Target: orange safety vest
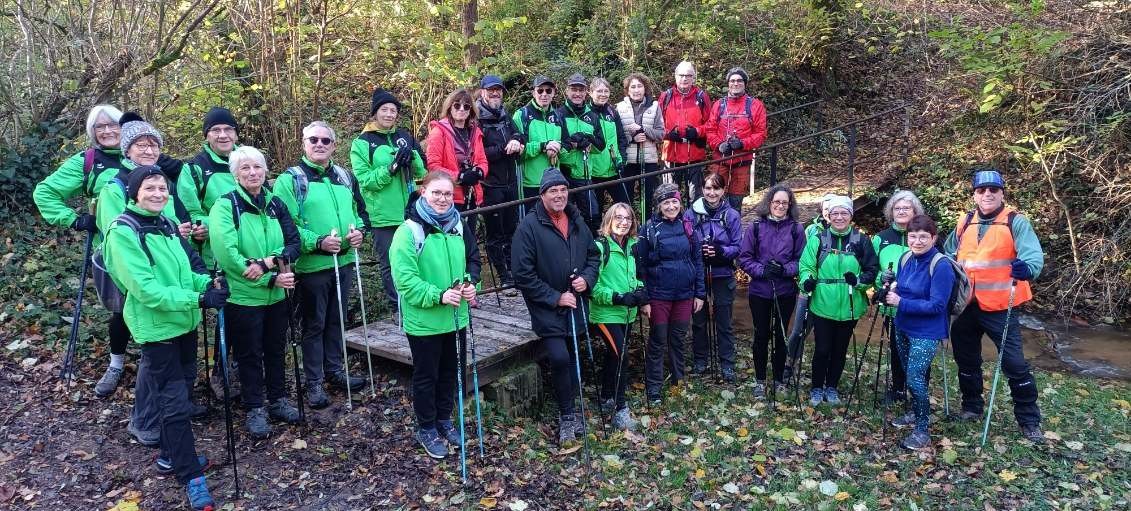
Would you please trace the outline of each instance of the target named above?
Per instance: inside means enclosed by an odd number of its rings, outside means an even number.
[[[1009,222],[1013,208],[1005,207],[991,222],[972,222],[970,230],[966,228],[967,218],[971,218],[969,214],[960,216],[956,226],[956,232],[961,234],[958,243],[957,260],[962,265],[973,285],[974,296],[982,310],[991,312],[1008,309],[1011,283],[1011,264],[1017,255],[1017,251]],[[1013,305],[1016,306],[1033,298],[1028,281],[1017,281]],[[984,234],[979,241],[979,225],[988,223]]]

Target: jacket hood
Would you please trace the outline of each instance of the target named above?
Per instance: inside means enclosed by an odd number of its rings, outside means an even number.
[[[711,213],[704,197],[700,197],[692,203],[690,210],[691,209],[695,214],[711,216]],[[720,200],[720,204],[715,210],[716,214],[722,212],[728,209],[733,209],[726,200]]]

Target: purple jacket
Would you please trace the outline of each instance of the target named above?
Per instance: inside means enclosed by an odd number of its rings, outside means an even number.
[[[716,211],[711,211],[702,197],[693,202],[691,206],[684,214],[685,219],[691,221],[695,231],[705,243],[709,240],[722,249],[720,254],[717,250],[715,257],[703,262],[710,267],[712,278],[731,278],[734,274],[734,263],[739,254],[742,232],[740,214],[731,207],[724,198]]]
[[[758,217],[747,229],[743,236],[738,261],[740,266],[751,278],[748,290],[748,295],[769,299],[774,297],[774,291],[778,296],[793,295],[798,293],[796,278],[799,272],[798,262],[806,243],[803,226],[795,220],[787,218],[778,222],[767,217]],[[767,278],[764,273],[764,266],[772,260],[777,260],[784,268],[784,276],[776,278]]]

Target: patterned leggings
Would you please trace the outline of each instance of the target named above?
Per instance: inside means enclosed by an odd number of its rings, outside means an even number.
[[[897,332],[897,347],[899,351],[899,356],[906,370],[907,378],[907,386],[912,398],[912,409],[916,418],[916,431],[927,432],[930,412],[928,380],[928,374],[940,340],[930,339],[911,338],[902,332]]]

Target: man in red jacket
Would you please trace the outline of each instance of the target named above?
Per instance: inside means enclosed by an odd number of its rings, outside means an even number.
[[[670,127],[663,144],[662,157],[669,167],[683,166],[688,164],[705,161],[707,140],[706,126],[711,108],[711,100],[707,93],[695,85],[696,69],[690,61],[682,61],[676,67],[674,73],[675,85],[662,93],[659,98],[661,111],[665,126]],[[702,166],[675,173],[675,182],[685,189],[689,204],[700,196],[704,175]]]
[[[767,131],[766,110],[761,101],[746,94],[745,88],[748,81],[748,74],[739,66],[727,71],[727,97],[715,102],[711,109],[707,124],[707,142],[715,152],[715,157],[733,157],[722,163],[716,165],[713,170],[725,177],[728,183],[728,200],[735,209],[740,211],[743,197],[749,194],[749,171],[752,159],[752,151],[761,146],[765,140]]]

